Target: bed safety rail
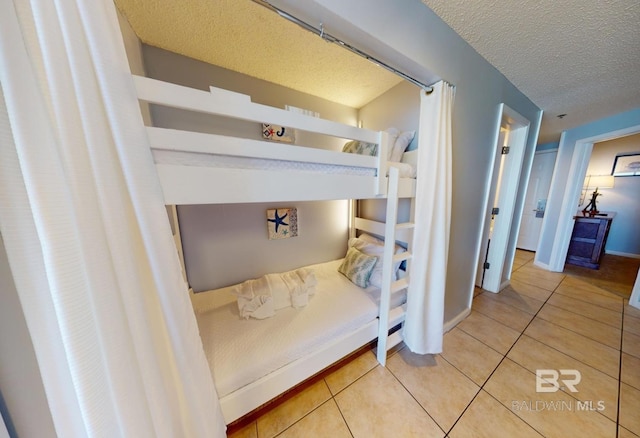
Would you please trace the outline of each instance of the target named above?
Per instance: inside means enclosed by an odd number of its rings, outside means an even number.
[[[240,155],[253,158],[278,159],[273,157],[283,156],[292,161],[346,165],[353,165],[375,169],[375,179],[372,191],[376,196],[384,196],[387,192],[387,159],[390,139],[386,132],[369,130],[252,102],[250,96],[210,86],[210,91],[198,90],[145,77],[133,75],[134,82],[139,100],[153,104],[253,122],[277,125],[338,138],[349,139],[378,144],[378,153],[376,157],[370,157],[340,153],[340,163],[335,163],[336,151],[326,151],[302,146],[278,144],[268,141],[251,140],[233,137],[148,127],[148,133],[153,149],[157,149],[227,155]],[[210,144],[216,145],[212,151]]]

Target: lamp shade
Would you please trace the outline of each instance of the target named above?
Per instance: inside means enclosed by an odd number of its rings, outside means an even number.
[[[587,175],[584,182],[584,189],[607,188],[613,188],[615,179],[612,175]]]

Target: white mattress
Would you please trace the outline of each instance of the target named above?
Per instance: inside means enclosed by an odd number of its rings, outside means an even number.
[[[188,166],[193,166],[260,170],[279,171],[287,171],[311,173],[332,174],[363,176],[376,176],[376,168],[362,167],[333,164],[315,163],[285,160],[239,157],[233,156],[152,149],[155,164],[174,164]],[[416,178],[416,166],[408,163],[395,163],[400,171],[400,177],[411,178]],[[335,157],[339,158],[340,154],[338,152]]]
[[[363,289],[355,285],[337,271],[341,259],[330,262],[308,266],[314,270],[318,283],[315,294],[305,308],[300,309],[288,308],[277,311],[275,316],[264,320],[240,319],[235,298],[230,292],[231,287],[194,294],[193,303],[205,353],[208,359],[219,398],[223,397],[240,388],[319,348],[325,343],[340,335],[348,333],[374,320],[378,314],[379,289],[372,287]],[[406,295],[403,290],[392,297],[392,307],[405,303]]]

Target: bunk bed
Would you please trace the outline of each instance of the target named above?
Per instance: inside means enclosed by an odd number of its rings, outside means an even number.
[[[411,198],[413,212],[416,186],[417,151],[404,152],[401,162],[391,162],[388,158],[393,142],[388,132],[367,130],[297,113],[253,103],[248,96],[214,88],[208,92],[137,76],[133,76],[139,100],[148,103],[261,123],[267,123],[334,137],[377,145],[376,156],[362,155],[225,135],[147,127],[148,136],[167,205],[296,201],[343,199],[387,199],[386,223],[356,217],[355,208],[350,209],[350,244],[355,245],[359,234],[382,236],[384,240],[377,242],[381,280],[377,286],[359,287],[339,272],[343,259],[305,267],[315,275],[314,293],[304,308],[285,307],[266,319],[241,319],[237,302],[239,285],[192,294],[192,301],[202,340],[216,386],[225,420],[230,423],[257,408],[363,346],[377,340],[377,359],[384,366],[388,349],[402,341],[401,330],[390,330],[404,321],[406,294],[410,277],[409,270],[398,270],[400,263],[410,260],[414,223],[397,223],[399,198]],[[398,251],[398,242],[408,250]]]

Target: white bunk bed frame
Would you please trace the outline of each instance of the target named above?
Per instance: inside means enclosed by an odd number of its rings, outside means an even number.
[[[378,144],[378,156],[374,157],[211,134],[151,127],[146,128],[152,151],[171,151],[191,155],[192,161],[155,162],[167,205],[296,201],[343,199],[387,199],[386,223],[356,217],[354,207],[350,208],[350,237],[359,230],[385,237],[379,318],[354,331],[333,340],[313,353],[299,359],[221,398],[220,403],[227,425],[254,410],[367,344],[377,339],[377,359],[384,367],[388,350],[402,341],[400,329],[389,335],[389,330],[404,322],[406,305],[390,308],[391,293],[408,288],[414,223],[397,223],[398,204],[399,198],[411,198],[411,217],[413,217],[416,185],[414,178],[400,178],[398,168],[384,159],[390,146],[387,132],[367,130],[251,102],[249,96],[212,87],[208,92],[133,75],[139,100],[149,103],[262,123],[268,123],[343,138]],[[375,170],[366,176],[282,171],[278,169],[229,168],[208,166],[205,157],[213,156],[256,158],[266,160],[347,166]],[[407,275],[393,282],[393,265],[407,259]],[[407,244],[407,252],[394,254],[396,241]],[[405,153],[415,165],[416,151]]]

